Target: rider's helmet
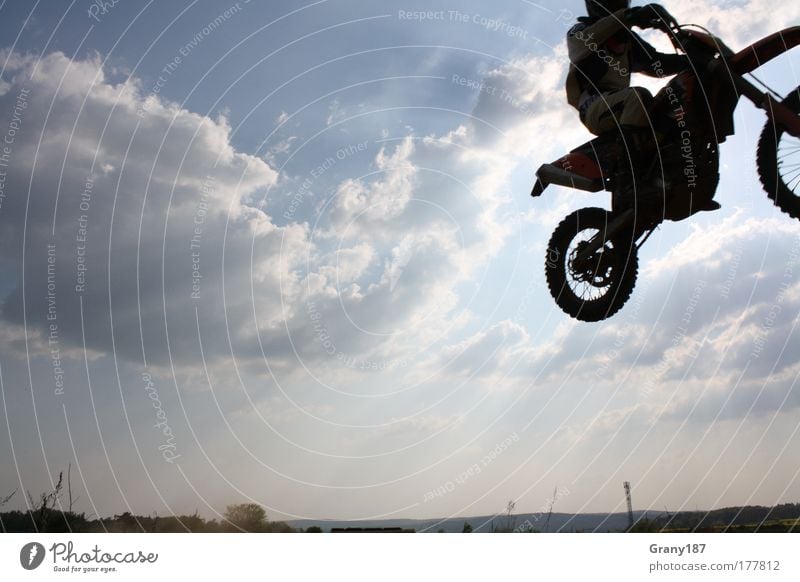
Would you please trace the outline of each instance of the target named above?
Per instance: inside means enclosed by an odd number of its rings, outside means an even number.
[[[601,18],[606,16],[621,9],[630,8],[631,0],[585,0],[588,15],[593,18]]]

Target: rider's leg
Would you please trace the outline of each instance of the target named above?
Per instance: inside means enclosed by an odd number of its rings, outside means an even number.
[[[666,184],[654,185],[647,170],[657,163],[658,149],[648,111],[653,98],[649,91],[643,88],[634,87],[600,96],[586,109],[584,122],[588,129],[597,135],[613,132],[619,132],[615,175],[616,183],[613,208],[628,208],[635,207],[637,203],[650,214],[660,212],[664,210]],[[719,209],[720,205],[712,199],[701,198],[695,201],[695,210],[711,211]]]
[[[649,210],[663,210],[663,197],[661,189],[649,183],[648,179],[657,153],[652,128],[635,125],[621,125],[619,129],[620,133],[620,139],[617,152],[617,160],[616,189],[623,207],[630,207],[637,203],[647,206]]]
[[[587,110],[584,122],[589,130],[598,135],[615,131],[619,133],[615,177],[617,198],[614,202],[615,207],[633,207],[636,202],[642,202],[654,207],[663,204],[663,197],[653,188],[646,188],[645,180],[647,168],[652,164],[657,148],[648,113],[648,109],[652,99],[650,92],[643,88],[634,87],[603,95],[594,102]]]

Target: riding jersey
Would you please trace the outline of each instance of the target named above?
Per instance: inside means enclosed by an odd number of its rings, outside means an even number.
[[[630,73],[640,73],[655,77],[661,75],[673,75],[688,67],[688,59],[683,55],[659,53],[656,49],[631,30],[628,21],[630,11],[623,9],[602,18],[581,17],[566,35],[570,64],[566,85],[567,101],[580,112],[587,101],[600,94],[618,92],[631,86]]]

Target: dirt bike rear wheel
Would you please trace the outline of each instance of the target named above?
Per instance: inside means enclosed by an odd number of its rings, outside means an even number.
[[[786,133],[783,127],[769,120],[762,133],[759,142],[757,156],[757,164],[761,181],[768,195],[781,210],[794,218],[800,219],[800,139]],[[781,103],[796,113],[800,115],[800,87],[790,93]]]
[[[611,213],[601,208],[585,208],[576,211],[566,217],[554,231],[548,247],[545,266],[546,278],[550,292],[558,306],[571,317],[588,322],[596,322],[609,318],[620,310],[630,297],[636,282],[638,267],[638,249],[632,244],[630,236],[620,235],[607,241],[590,259],[581,265],[576,259],[578,253],[594,235],[605,230],[611,219]]]

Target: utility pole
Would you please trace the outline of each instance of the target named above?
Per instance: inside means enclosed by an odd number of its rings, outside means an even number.
[[[508,533],[514,530],[515,523],[516,519],[513,517],[512,513],[515,508],[516,504],[513,500],[510,500],[507,505],[507,521],[506,526]]]
[[[633,528],[634,522],[631,494],[631,487],[630,482],[626,481],[624,483],[624,489],[626,497],[628,515],[629,525],[629,530]]]
[[[547,533],[549,532],[549,525],[552,514],[555,501],[557,497],[557,485],[554,490],[553,497],[552,497],[546,522],[544,532]]]

